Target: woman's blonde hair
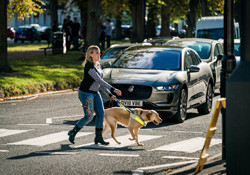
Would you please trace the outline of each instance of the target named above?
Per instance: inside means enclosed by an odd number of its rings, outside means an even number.
[[[86,63],[89,62],[93,63],[93,60],[91,56],[89,55],[94,53],[94,51],[98,51],[100,54],[100,50],[98,46],[96,45],[90,45],[92,46],[88,46],[90,47],[88,48],[86,53],[86,57],[82,65],[85,66]]]

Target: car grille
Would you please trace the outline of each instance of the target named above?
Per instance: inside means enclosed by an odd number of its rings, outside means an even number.
[[[123,84],[112,84],[112,86],[122,91],[122,96],[118,98],[120,98],[120,99],[137,100],[144,100],[150,98],[150,97],[152,93],[152,87],[150,86],[139,85]],[[130,93],[129,89],[133,89],[132,93],[131,91]]]

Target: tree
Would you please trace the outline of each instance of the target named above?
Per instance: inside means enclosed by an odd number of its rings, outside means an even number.
[[[158,2],[158,0],[149,0],[147,4],[148,17],[147,24],[147,37],[155,37],[156,35],[156,22],[158,13],[160,8],[159,6],[160,6]]]
[[[170,36],[170,27],[169,29],[170,25],[170,0],[165,0],[162,2],[161,9],[161,20],[162,18],[161,27],[161,31],[160,35],[161,37],[165,37]]]
[[[131,38],[131,42],[142,42],[144,40],[145,34],[145,0],[130,0],[130,7],[132,14],[132,25]]]
[[[189,11],[187,15],[187,23],[188,27],[187,32],[187,37],[193,37],[193,32],[195,27],[196,21],[198,17],[198,10],[199,0],[190,0],[189,5]]]
[[[210,14],[209,13],[208,0],[201,0],[201,10],[202,16],[209,16]]]
[[[43,12],[43,9],[41,9],[41,5],[45,5],[43,1],[41,0],[33,0],[35,1],[29,0],[13,0],[9,2],[9,0],[0,0],[0,5],[1,3],[0,10],[0,19],[1,23],[0,24],[0,56],[1,54],[0,61],[0,72],[11,72],[12,70],[8,62],[7,51],[7,12],[10,19],[12,15],[13,17],[15,13],[17,14],[19,18],[23,19],[24,17],[28,17],[32,14],[36,15]]]
[[[88,1],[88,17],[87,21],[88,21],[87,25],[86,46],[89,47],[91,45],[98,45],[99,43],[99,36],[100,18],[101,0],[92,0]]]
[[[49,7],[49,9],[51,21],[51,28],[54,24],[55,23],[59,24],[58,23],[58,0],[49,0],[50,9]]]
[[[0,72],[11,72],[12,70],[8,62],[7,55],[7,6],[9,2],[9,0],[0,0],[0,5],[1,3],[0,10],[0,22],[1,20],[0,27],[0,56],[1,54],[0,61]]]

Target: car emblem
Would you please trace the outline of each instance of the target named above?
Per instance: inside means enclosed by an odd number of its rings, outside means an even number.
[[[133,92],[134,90],[134,86],[130,86],[128,89],[129,92]]]

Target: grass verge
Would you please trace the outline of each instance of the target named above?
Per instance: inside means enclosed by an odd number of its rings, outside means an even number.
[[[83,77],[84,70],[81,64],[82,63],[80,59],[83,53],[79,51],[72,52],[63,55],[31,56],[23,58],[17,58],[9,59],[9,62],[14,71],[13,73],[0,73],[0,97],[7,97],[11,96],[31,94],[53,90],[59,90],[78,87]]]

